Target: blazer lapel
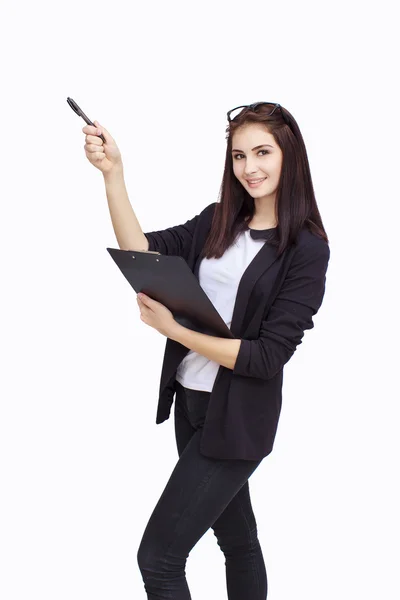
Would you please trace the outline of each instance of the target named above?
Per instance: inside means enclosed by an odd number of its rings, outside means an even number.
[[[266,242],[246,268],[240,280],[235,302],[230,330],[234,335],[239,337],[244,334],[242,331],[242,325],[245,315],[248,302],[254,286],[258,280],[263,274],[274,263],[277,258],[276,253],[276,248]]]
[[[244,334],[241,330],[248,302],[254,286],[258,280],[263,274],[277,259],[276,247],[266,242],[248,265],[241,277],[239,284],[235,302],[230,330],[234,335],[239,337]],[[201,261],[200,256],[197,256],[193,272],[199,282],[199,270]]]

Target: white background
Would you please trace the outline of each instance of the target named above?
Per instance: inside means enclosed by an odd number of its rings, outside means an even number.
[[[102,174],[86,160],[82,121],[65,102],[70,95],[92,120],[96,119],[111,132],[122,152],[128,195],[144,232],[181,224],[217,199],[224,166],[226,113],[231,107],[263,100],[282,103],[296,118],[306,143],[317,201],[330,242],[331,256],[324,302],[311,330],[285,369],[282,412],[274,448],[250,479],[250,490],[268,575],[268,600],[377,600],[398,600],[399,507],[398,474],[399,445],[398,326],[398,229],[399,95],[395,94],[398,72],[394,2],[231,2],[194,3],[72,2],[2,2],[0,14],[1,85],[1,326],[2,358],[0,434],[0,595],[3,600],[125,600],[146,597],[136,555],[145,526],[177,460],[172,419],[155,425],[160,373],[166,338],[141,321],[135,294],[105,249],[118,248],[108,210]],[[224,558],[210,529],[191,551],[186,570],[192,598],[226,599]]]

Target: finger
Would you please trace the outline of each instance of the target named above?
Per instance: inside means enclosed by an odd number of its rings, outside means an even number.
[[[103,147],[102,145],[90,144],[85,144],[84,146],[85,150],[92,153],[95,152],[102,152],[103,154]]]
[[[90,135],[86,135],[85,139],[88,144],[102,145],[103,144],[103,140],[97,136]]]
[[[106,143],[112,143],[115,141],[114,140],[106,128],[100,124],[96,119],[94,122],[99,131],[98,135],[102,134],[105,137]]]
[[[90,153],[86,155],[90,156],[90,160],[103,160],[106,156],[104,152],[90,152]]]
[[[93,136],[97,135],[97,132],[99,128],[96,126],[87,125],[82,128],[82,131],[87,134],[93,135]]]

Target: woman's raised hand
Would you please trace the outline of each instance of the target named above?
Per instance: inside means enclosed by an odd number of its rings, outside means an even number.
[[[123,169],[122,157],[118,147],[114,139],[104,127],[100,125],[98,121],[94,121],[95,126],[87,125],[81,130],[86,134],[85,140],[86,142],[84,146],[86,155],[90,163],[100,170],[104,175],[113,170]],[[106,140],[105,144],[99,136],[102,133]]]

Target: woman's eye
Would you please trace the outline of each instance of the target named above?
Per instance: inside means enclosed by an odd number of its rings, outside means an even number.
[[[265,150],[261,150],[257,153],[259,154],[261,152],[265,152],[263,153],[269,154],[269,151]],[[233,157],[236,159],[240,156],[244,156],[242,154],[238,154]]]

